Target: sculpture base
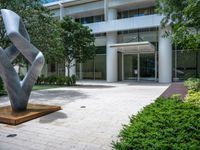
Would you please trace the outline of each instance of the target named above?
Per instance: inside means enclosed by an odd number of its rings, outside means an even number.
[[[34,119],[48,114],[62,109],[60,108],[62,107],[58,106],[45,105],[39,104],[28,104],[27,110],[25,111],[20,112],[16,112],[12,111],[12,110],[11,106],[0,107],[0,123],[5,123],[11,125],[17,125],[27,121],[33,120]]]

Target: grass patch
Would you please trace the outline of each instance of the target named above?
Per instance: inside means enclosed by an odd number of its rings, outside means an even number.
[[[166,150],[170,149],[177,150],[183,150],[190,149],[195,150],[200,149],[200,107],[191,103],[182,102],[174,98],[167,99],[159,98],[154,103],[147,106],[140,112],[135,116],[131,116],[129,125],[124,125],[119,135],[119,140],[112,143],[114,149],[119,150]]]
[[[35,90],[33,91],[38,90],[42,90],[49,89],[62,87],[63,86],[55,85],[34,85],[32,90]]]

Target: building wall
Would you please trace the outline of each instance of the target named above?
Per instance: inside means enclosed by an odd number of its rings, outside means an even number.
[[[159,75],[160,82],[167,83],[172,81],[172,45],[169,39],[163,39],[163,32],[160,28],[160,22],[164,16],[156,15],[154,9],[155,4],[155,0],[88,0],[84,0],[78,1],[72,0],[68,0],[64,1],[60,1],[60,4],[57,2],[46,4],[45,6],[50,8],[54,12],[56,17],[67,15],[72,16],[77,21],[91,28],[94,35],[96,37],[95,44],[98,48],[103,46],[106,48],[106,52],[102,54],[97,54],[95,59],[90,61],[86,64],[77,64],[76,66],[78,73],[83,72],[83,74],[78,76],[83,76],[83,78],[100,79],[105,79],[109,82],[114,82],[123,77],[118,75],[119,69],[118,62],[118,55],[116,50],[109,47],[110,44],[130,42],[139,41],[143,41],[137,38],[139,33],[140,37],[147,41],[152,42],[158,52],[159,58],[158,57],[159,63]],[[95,71],[98,65],[97,62],[101,63],[100,60],[105,60],[103,66],[107,68],[105,72],[105,68]],[[151,29],[157,29],[152,31],[144,32],[141,30],[149,30]],[[99,76],[100,77],[95,77],[95,74]],[[99,73],[101,71],[104,73]],[[90,72],[93,70],[93,73]],[[88,72],[88,68],[90,68]],[[106,75],[102,75],[106,73]]]

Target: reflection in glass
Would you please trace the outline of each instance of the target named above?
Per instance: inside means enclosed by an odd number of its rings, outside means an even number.
[[[138,75],[138,71],[136,70],[138,70],[137,65],[137,55],[135,54],[131,54],[133,55],[124,55],[124,79],[127,80],[137,80]]]
[[[83,79],[94,79],[94,60],[89,60],[85,63],[83,63],[82,73],[83,75]]]
[[[140,75],[141,79],[145,79],[149,80],[148,79],[152,80],[153,79],[154,81],[155,77],[155,54],[140,54]]]
[[[186,78],[193,77],[197,77],[198,75],[198,62],[200,58],[198,57],[198,53],[193,52],[192,54],[192,52],[180,51],[178,49],[176,56],[177,54],[176,58],[174,58],[173,62],[174,67],[173,73],[174,71],[174,75],[175,79],[176,77],[180,79],[181,80],[188,79]],[[175,51],[173,51],[173,57],[176,57],[175,56]],[[176,60],[176,64],[177,66],[175,66],[175,62]],[[176,70],[175,68],[176,67]]]

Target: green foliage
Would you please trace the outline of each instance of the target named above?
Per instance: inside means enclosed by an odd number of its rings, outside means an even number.
[[[163,20],[162,21],[162,25],[165,26],[171,25],[172,29],[172,31],[167,33],[166,35],[171,36],[173,40],[174,43],[183,49],[197,50],[200,46],[200,31],[199,33],[200,25],[200,1],[198,0],[157,0],[157,11],[161,14],[165,16]]]
[[[174,94],[170,97],[173,99],[181,100],[181,94]]]
[[[76,83],[76,75],[72,75],[71,77],[71,81],[73,85]]]
[[[1,94],[3,90],[4,92],[4,87],[2,79],[0,77],[0,92]]]
[[[124,126],[120,133],[119,137],[119,141],[113,143],[113,148],[119,150],[167,150],[171,149],[176,150],[184,150],[188,149],[195,150],[200,149],[200,116],[200,107],[195,106],[191,103],[184,103],[178,100],[170,98],[171,99],[158,98],[156,102],[151,104],[147,106],[140,112],[136,116],[132,116],[130,120],[130,124]]]
[[[200,91],[197,92],[192,90],[189,90],[187,95],[185,99],[185,103],[186,102],[192,103],[198,106],[200,106]]]
[[[184,82],[184,84],[189,90],[198,91],[200,90],[200,79],[198,78],[190,78]]]
[[[43,7],[40,0],[33,0],[35,1],[29,0],[1,0],[0,5],[0,9],[9,9],[15,12],[21,16],[30,35],[31,41],[36,47],[44,53],[45,57],[47,60],[56,61],[58,62],[63,61],[64,56],[63,55],[63,48],[61,43],[60,34],[61,33],[59,24],[58,22],[53,16],[47,8]],[[2,19],[0,16],[0,46],[4,48],[8,47],[10,44],[10,40],[9,42],[7,35],[5,34],[5,30]],[[19,61],[21,62],[24,60],[20,59]]]
[[[76,84],[76,77],[74,74],[72,77],[68,77],[63,75],[64,76],[58,75],[60,76],[54,75],[53,75],[46,77],[42,76],[38,78],[37,83],[39,85],[64,85],[71,86]]]
[[[68,77],[70,73],[70,68],[75,64],[72,64],[72,62],[75,58],[76,62],[77,63],[83,63],[90,59],[93,59],[95,55],[95,48],[96,50],[94,43],[95,40],[92,34],[90,33],[92,32],[90,28],[89,30],[89,27],[84,26],[81,24],[74,21],[69,17],[65,16],[61,22],[62,33],[61,34],[64,50],[65,59],[67,63],[68,73]]]

